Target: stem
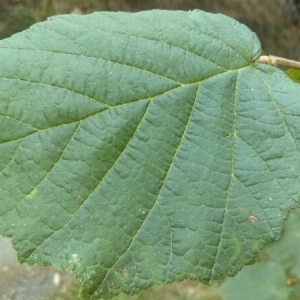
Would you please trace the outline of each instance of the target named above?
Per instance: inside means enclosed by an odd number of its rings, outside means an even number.
[[[273,66],[280,66],[287,67],[291,68],[300,69],[300,62],[292,60],[287,59],[280,57],[270,55],[268,56],[260,56],[260,57],[257,61],[261,63],[269,64]]]

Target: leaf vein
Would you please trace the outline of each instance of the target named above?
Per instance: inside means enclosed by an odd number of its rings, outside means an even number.
[[[221,225],[221,229],[220,236],[215,257],[211,271],[210,279],[211,283],[214,280],[215,272],[217,272],[215,269],[217,262],[218,264],[218,259],[221,248],[223,232],[224,228],[224,224],[226,220],[226,216],[228,212],[228,202],[230,189],[232,185],[233,179],[235,176],[235,166],[234,162],[235,156],[235,148],[237,129],[237,104],[238,106],[237,87],[238,83],[239,71],[237,71],[236,80],[235,92],[234,101],[234,114],[233,127],[232,125],[233,131],[232,147],[231,158],[231,170],[230,179],[226,190],[225,207],[224,205],[223,219]]]
[[[152,206],[149,210],[144,219],[136,230],[135,234],[124,253],[120,256],[108,270],[102,282],[104,282],[107,276],[112,269],[126,252],[128,249],[130,253],[130,248],[136,237],[138,233],[147,219],[156,204],[157,204],[161,207],[159,203],[159,199],[160,195],[172,166],[174,165],[174,162],[179,149],[184,137],[189,124],[190,123],[192,114],[193,114],[197,99],[200,88],[200,84],[199,84],[195,97],[195,99],[188,119],[187,123],[179,140],[179,142],[171,161],[169,167],[163,180],[160,189],[156,198]],[[171,251],[172,253],[172,248]]]

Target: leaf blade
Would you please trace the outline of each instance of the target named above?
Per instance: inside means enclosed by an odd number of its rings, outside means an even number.
[[[0,233],[12,237],[20,261],[71,269],[84,283],[82,293],[85,299],[111,298],[122,291],[130,295],[155,283],[166,283],[187,278],[210,282],[235,274],[244,265],[254,261],[256,253],[267,242],[278,238],[288,210],[298,203],[298,146],[297,125],[299,90],[278,69],[253,63],[260,55],[260,46],[256,36],[245,27],[228,18],[199,12],[175,12],[154,11],[135,14],[100,13],[87,16],[64,16],[51,19],[0,43],[0,60],[5,62],[0,72],[1,114],[18,122],[8,139],[4,129],[0,134],[1,167],[0,181],[1,209]],[[12,126],[7,122],[0,125],[5,129]]]

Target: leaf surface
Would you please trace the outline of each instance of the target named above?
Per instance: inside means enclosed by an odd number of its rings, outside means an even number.
[[[263,250],[268,254],[272,260],[274,260],[280,264],[287,273],[300,279],[300,261],[299,257],[300,245],[300,209],[299,209],[291,211],[289,218],[286,222],[282,236],[278,242],[269,245]]]
[[[300,165],[299,144],[300,86],[290,80],[280,70],[253,62],[260,56],[260,45],[256,35],[244,26],[229,18],[197,11],[186,12],[150,11],[133,14],[104,12],[86,16],[61,16],[52,18],[8,39],[0,41],[0,234],[12,237],[20,261],[29,264],[52,265],[58,268],[71,268],[83,283],[82,294],[85,299],[108,299],[121,292],[133,294],[157,282],[164,284],[189,278],[208,283],[235,275],[243,265],[253,263],[257,253],[266,243],[279,238],[289,208],[298,206],[300,186],[299,177]]]

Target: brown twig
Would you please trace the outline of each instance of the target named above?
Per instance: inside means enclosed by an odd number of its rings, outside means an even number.
[[[270,55],[268,56],[260,56],[258,60],[257,61],[261,63],[269,64],[273,66],[279,66],[291,68],[300,69],[300,62],[292,60],[287,59],[280,57]]]

